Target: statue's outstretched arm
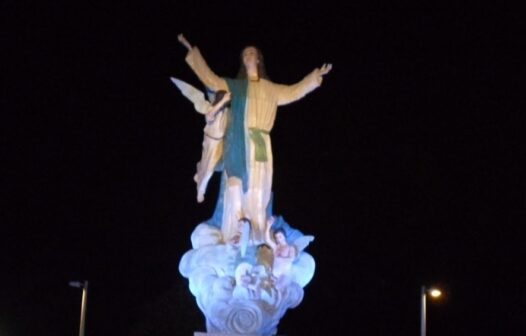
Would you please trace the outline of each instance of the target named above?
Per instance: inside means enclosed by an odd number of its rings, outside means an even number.
[[[188,52],[186,58],[187,63],[198,77],[203,84],[214,91],[223,90],[228,91],[228,86],[225,80],[214,73],[208,66],[202,55],[197,47],[191,45],[185,37],[181,34],[178,35],[178,40],[187,48]]]
[[[273,251],[275,250],[277,246],[276,244],[271,237],[270,231],[271,229],[271,227],[275,220],[274,216],[268,217],[265,229],[265,236],[264,238],[266,243],[270,246]]]
[[[285,105],[298,100],[302,98],[307,94],[311,92],[321,85],[324,75],[328,74],[332,69],[332,64],[323,64],[321,68],[317,68],[308,75],[302,80],[296,84],[288,85],[275,84],[276,92],[278,99],[278,105]]]

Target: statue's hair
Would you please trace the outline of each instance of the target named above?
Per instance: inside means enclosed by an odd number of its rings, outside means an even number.
[[[247,223],[252,224],[250,219],[246,217],[243,217],[238,220],[240,221],[245,222],[249,222]]]
[[[281,228],[279,228],[275,230],[274,229],[273,234],[274,238],[277,233],[282,233],[285,238],[287,237],[285,230]]]
[[[212,104],[214,106],[218,104],[227,92],[224,90],[219,90],[215,93],[215,97],[214,100]],[[228,106],[229,103],[224,104],[227,106]]]
[[[243,51],[250,47],[254,48],[256,50],[258,62],[257,67],[258,77],[260,78],[269,79],[266,72],[266,68],[265,67],[263,54],[259,48],[251,45],[249,45],[242,50],[240,56],[240,62],[241,60],[240,66],[237,77],[237,79],[246,79],[247,77],[247,73],[246,68],[243,62]]]

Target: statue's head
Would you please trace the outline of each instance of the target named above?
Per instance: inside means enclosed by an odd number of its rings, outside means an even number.
[[[285,231],[284,230],[280,228],[280,229],[275,230],[273,234],[275,241],[280,245],[282,245],[287,244]]]
[[[218,90],[215,94],[214,100],[212,104],[214,106],[218,104],[223,98],[224,96],[227,92],[224,90]],[[226,106],[230,105],[229,104],[229,102],[224,105]]]
[[[241,217],[243,218],[240,218],[238,222],[240,226],[241,225],[245,223],[249,223],[247,224],[251,225],[251,223],[250,219],[246,217]]]
[[[242,79],[247,79],[247,68],[253,67],[257,67],[257,73],[259,78],[263,78],[268,79],[265,68],[263,55],[260,50],[260,49],[254,46],[248,46],[243,49],[240,56],[241,60],[241,65],[238,74],[237,78]]]

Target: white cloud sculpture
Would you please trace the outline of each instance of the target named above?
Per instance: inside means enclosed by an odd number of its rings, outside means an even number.
[[[302,236],[293,243],[297,252],[294,258],[290,258],[290,264],[285,267],[276,267],[279,258],[273,258],[273,253],[269,254],[272,261],[268,261],[267,245],[249,245],[243,257],[238,243],[223,244],[221,232],[217,227],[202,223],[196,227],[191,237],[193,248],[185,253],[180,261],[179,270],[182,275],[189,279],[189,287],[206,319],[207,331],[211,333],[219,333],[249,335],[276,335],[278,322],[284,315],[287,309],[299,306],[304,294],[303,287],[307,285],[314,275],[315,263],[313,257],[302,250],[314,238],[310,236]],[[276,272],[278,268],[285,271]]]

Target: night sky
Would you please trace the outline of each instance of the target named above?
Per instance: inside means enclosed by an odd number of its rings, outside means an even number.
[[[261,47],[271,80],[290,85],[327,61],[335,66],[320,88],[298,102],[280,108],[272,135],[274,155],[274,211],[303,232],[317,236],[308,249],[317,261],[315,278],[306,288],[303,304],[287,313],[279,326],[280,335],[418,335],[420,285],[438,284],[447,291],[443,300],[428,306],[428,335],[517,335],[514,329],[524,323],[526,306],[523,290],[526,279],[523,263],[526,251],[520,229],[524,223],[525,185],[517,159],[525,156],[519,142],[524,110],[524,59],[516,51],[525,43],[518,24],[525,19],[517,8],[482,8],[444,4],[437,7],[392,5],[268,2],[107,1],[94,3],[10,1],[0,2],[2,53],[2,135],[0,249],[0,335],[77,335],[82,292],[67,285],[69,280],[90,280],[86,335],[188,335],[205,329],[204,319],[178,270],[179,259],[189,248],[192,229],[212,214],[218,190],[218,176],[211,181],[205,204],[197,204],[193,176],[200,155],[204,120],[168,79],[175,76],[204,89],[184,61],[186,50],[176,40],[180,32],[199,48],[212,69],[221,76],[236,76],[241,48],[250,44]]]

